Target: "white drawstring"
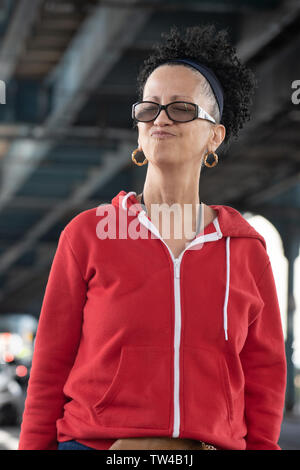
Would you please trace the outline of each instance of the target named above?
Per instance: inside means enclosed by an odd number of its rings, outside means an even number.
[[[137,193],[133,191],[129,192],[128,192],[126,196],[123,197],[122,202],[122,207],[125,211],[127,208],[127,202],[128,196],[129,198],[132,194],[136,195]]]
[[[226,286],[225,297],[223,313],[224,317],[224,325],[225,339],[228,340],[228,336],[227,331],[228,327],[227,314],[227,308],[229,292],[230,274],[230,236],[226,237]]]

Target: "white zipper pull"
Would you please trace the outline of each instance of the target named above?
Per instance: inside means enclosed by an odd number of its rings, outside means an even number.
[[[179,259],[175,259],[174,261],[175,275],[176,278],[180,278],[180,261]]]

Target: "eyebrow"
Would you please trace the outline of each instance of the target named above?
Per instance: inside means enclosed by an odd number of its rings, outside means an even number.
[[[176,99],[175,100],[179,98],[186,98],[191,100],[192,98],[188,96],[182,95],[174,95],[169,98],[172,100]],[[155,96],[149,96],[147,95],[144,99],[148,97],[151,98],[158,100],[159,100],[159,97]]]

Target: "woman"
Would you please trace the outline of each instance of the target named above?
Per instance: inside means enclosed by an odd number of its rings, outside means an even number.
[[[50,273],[41,312],[19,444],[19,449],[280,449],[278,442],[282,418],[286,380],[286,364],[280,314],[273,274],[264,239],[236,210],[228,206],[199,204],[199,184],[201,165],[209,166],[208,157],[212,154],[217,164],[217,148],[235,136],[249,116],[249,107],[255,83],[252,73],[240,63],[224,31],[217,32],[213,26],[188,28],[184,36],[174,27],[145,63],[139,74],[139,102],[133,105],[132,114],[138,128],[138,148],[148,165],[143,194],[121,191],[108,204],[82,212],[72,219],[62,231]],[[169,206],[175,206],[170,230],[167,234],[164,225]],[[134,151],[132,157],[135,163],[138,151]]]

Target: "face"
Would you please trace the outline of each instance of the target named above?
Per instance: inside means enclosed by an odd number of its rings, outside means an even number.
[[[221,125],[217,125],[202,119],[196,119],[189,122],[181,123],[170,120],[163,109],[156,119],[146,123],[138,122],[137,125],[139,134],[138,139],[139,146],[143,151],[149,162],[156,163],[166,163],[174,165],[186,164],[190,162],[200,167],[202,159],[208,150],[213,152],[220,145],[225,135],[225,128]],[[186,67],[179,65],[164,65],[155,69],[146,81],[143,94],[143,100],[153,101],[162,104],[167,104],[173,101],[187,101],[197,104],[209,113],[211,105],[208,97],[202,93],[202,85],[204,77],[196,75]],[[162,138],[152,133],[158,131],[169,132],[170,136]]]

